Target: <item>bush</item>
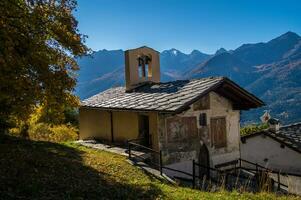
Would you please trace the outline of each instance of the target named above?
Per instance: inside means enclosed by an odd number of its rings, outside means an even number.
[[[8,129],[8,133],[13,136],[18,137],[28,138],[28,133],[29,125],[25,122],[20,120],[16,120],[14,126],[13,126]]]
[[[247,135],[263,130],[268,128],[268,126],[265,122],[264,124],[256,124],[248,125],[240,129],[240,135],[243,136]]]
[[[51,128],[52,132],[52,137],[53,141],[61,142],[64,141],[73,141],[78,139],[78,130],[75,128],[69,125],[56,125],[58,126],[54,126]]]
[[[17,137],[20,137],[21,135],[21,129],[18,127],[13,127],[15,128],[10,128],[8,132],[9,134],[9,135]]]
[[[78,140],[78,135],[77,130],[73,127],[69,125],[51,125],[44,123],[38,123],[36,124],[32,124],[29,128],[28,133],[29,139],[34,140],[42,141],[59,142]]]

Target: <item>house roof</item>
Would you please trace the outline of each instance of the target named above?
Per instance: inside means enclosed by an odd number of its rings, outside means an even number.
[[[280,143],[285,145],[291,148],[300,153],[301,153],[301,122],[297,122],[299,123],[296,123],[280,127],[279,131],[277,132],[276,132],[269,130],[265,130],[257,132],[244,136],[241,137],[242,140],[246,140],[255,136],[261,135],[263,134],[279,142]]]
[[[214,91],[233,101],[234,109],[246,109],[255,108],[264,105],[262,101],[250,93],[240,87],[229,79],[224,77],[212,77],[208,78],[188,80],[180,80],[162,83],[146,83],[136,88],[130,92],[126,92],[124,87],[118,87],[112,88],[91,97],[83,101],[82,102],[81,106],[84,107],[98,108],[108,110],[125,110],[148,111],[171,112],[180,112],[189,108],[189,106],[203,96],[212,91]]]
[[[141,49],[145,48],[150,49],[158,53],[160,53],[160,52],[150,47],[143,45],[145,46],[143,46],[136,48],[125,50],[128,51],[129,51]]]

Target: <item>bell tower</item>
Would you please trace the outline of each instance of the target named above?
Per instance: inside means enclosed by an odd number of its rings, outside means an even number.
[[[160,82],[160,69],[159,52],[158,52],[151,48],[144,46],[139,48],[127,50],[125,52],[125,70],[126,90],[127,92],[144,83],[151,82]]]

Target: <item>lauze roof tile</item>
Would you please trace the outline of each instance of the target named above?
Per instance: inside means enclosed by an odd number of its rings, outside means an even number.
[[[84,107],[96,108],[112,110],[135,110],[148,111],[171,112],[176,112],[185,108],[202,96],[215,89],[223,83],[226,82],[235,86],[236,90],[238,88],[239,93],[242,93],[252,100],[250,100],[254,108],[263,105],[263,102],[234,83],[230,80],[224,77],[210,77],[208,78],[185,80],[180,80],[163,83],[146,83],[134,89],[130,92],[126,92],[124,87],[117,87],[109,89],[82,101],[81,106]]]
[[[180,80],[171,82],[161,83],[148,83],[139,87],[135,89],[131,92],[125,92],[125,87],[118,87],[112,88],[91,97],[83,101],[81,105],[83,106],[107,109],[133,109],[149,111],[160,111],[173,112],[180,108],[186,103],[192,100],[203,93],[207,90],[214,86],[222,81],[223,77],[216,77],[214,78],[209,78],[189,80]]]

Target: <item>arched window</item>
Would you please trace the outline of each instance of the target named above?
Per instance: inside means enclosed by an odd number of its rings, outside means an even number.
[[[138,57],[138,75],[140,79],[142,78],[146,78],[146,76],[148,77],[152,77],[152,72],[150,64],[151,60],[152,59],[148,56],[146,55],[142,55]]]

